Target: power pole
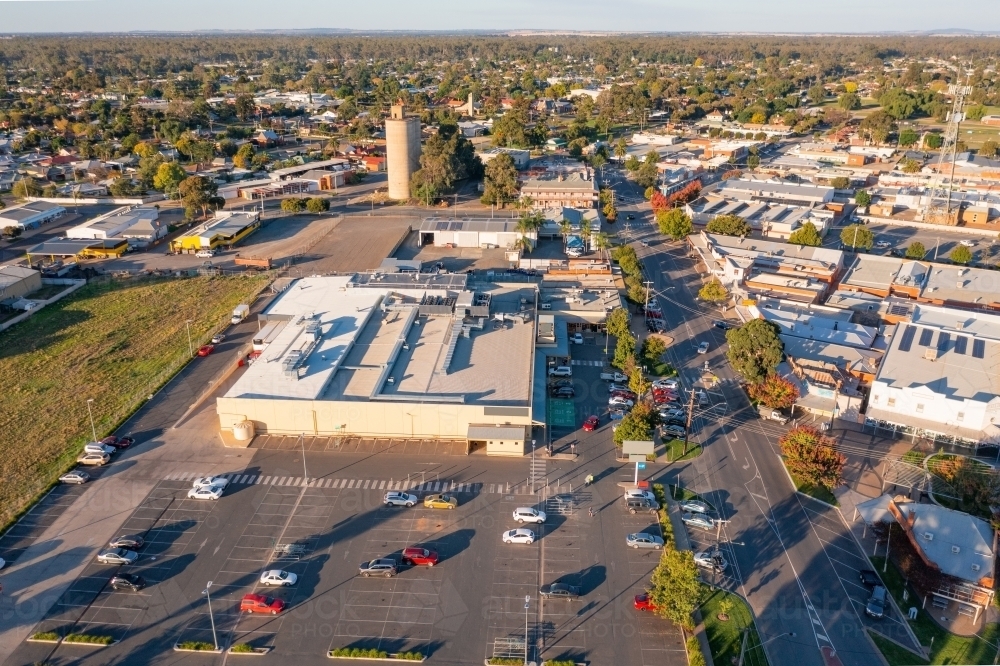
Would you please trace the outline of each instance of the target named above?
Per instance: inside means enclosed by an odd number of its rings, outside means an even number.
[[[688,408],[687,420],[685,429],[684,446],[683,456],[688,452],[688,438],[692,423],[693,417],[694,400],[695,392],[693,388],[690,393],[690,398]]]

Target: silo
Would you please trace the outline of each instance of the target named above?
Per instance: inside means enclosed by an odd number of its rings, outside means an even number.
[[[391,199],[404,200],[410,198],[410,180],[413,173],[419,169],[419,159],[421,152],[420,134],[421,132],[419,117],[405,117],[403,105],[392,105],[390,118],[385,121],[388,176],[388,194]]]

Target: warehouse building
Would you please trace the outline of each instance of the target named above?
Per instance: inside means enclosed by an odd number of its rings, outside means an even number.
[[[157,221],[159,217],[159,210],[154,207],[129,206],[121,208],[95,218],[75,227],[70,228],[66,233],[67,238],[74,239],[86,239],[101,240],[118,237],[125,237],[125,232],[141,221],[147,221],[147,225],[152,221]]]
[[[260,217],[258,212],[240,212],[218,211],[213,219],[189,230],[170,241],[170,248],[172,252],[192,253],[202,250],[215,249],[219,247],[231,247],[260,227]]]
[[[420,245],[432,245],[438,247],[483,248],[512,248],[523,235],[529,239],[533,247],[537,245],[538,237],[537,232],[533,231],[524,234],[517,230],[518,220],[485,218],[475,219],[446,219],[431,217],[424,220],[420,226],[419,237]]]
[[[42,285],[40,272],[23,266],[7,265],[9,266],[0,266],[0,301],[19,298],[39,289]]]
[[[66,213],[66,209],[58,205],[41,201],[35,201],[0,210],[0,230],[12,227],[22,230],[32,229],[58,218]]]

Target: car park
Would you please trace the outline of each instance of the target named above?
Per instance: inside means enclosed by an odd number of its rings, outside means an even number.
[[[101,466],[110,462],[110,456],[105,453],[84,453],[77,458],[76,462],[82,465],[97,466]]]
[[[404,565],[417,566],[433,566],[438,563],[439,559],[438,553],[421,547],[408,547],[403,549],[402,553],[401,560]]]
[[[297,580],[297,576],[295,573],[277,569],[264,571],[260,576],[259,583],[266,586],[277,586],[288,587],[296,584]]]
[[[676,379],[657,379],[652,384],[653,388],[671,389],[675,390],[679,388],[679,381]]]
[[[251,593],[243,596],[241,600],[239,611],[252,614],[255,613],[268,613],[272,615],[276,615],[284,610],[286,605],[283,600],[262,595]]]
[[[138,558],[138,553],[122,548],[112,548],[100,551],[97,557],[98,562],[104,564],[113,564],[117,565],[126,564],[133,564]]]
[[[418,497],[414,495],[398,491],[388,491],[383,498],[383,503],[387,506],[399,506],[412,507],[418,502]]]
[[[201,346],[198,350],[196,354],[200,357],[206,357],[211,354],[214,350],[214,345],[210,344]]]
[[[686,436],[686,431],[684,427],[678,425],[674,425],[670,424],[672,425],[667,425],[662,428],[662,432],[667,435],[679,438]]]
[[[869,589],[874,589],[876,586],[881,585],[881,580],[878,575],[874,570],[867,569],[859,571],[859,577],[862,584]]]
[[[589,432],[595,431],[600,425],[600,420],[598,416],[593,415],[584,420],[583,426],[583,430]]]
[[[697,349],[697,354],[706,354],[709,350],[710,346],[708,342],[702,342]]]
[[[203,488],[212,486],[216,486],[224,488],[229,484],[229,480],[227,478],[219,476],[206,476],[196,478],[192,483],[192,488],[196,489],[199,488]]]
[[[581,591],[579,587],[561,583],[553,583],[548,585],[543,585],[539,590],[540,596],[544,599],[565,599],[570,600],[579,598]]]
[[[114,591],[123,590],[127,590],[137,592],[143,589],[147,585],[145,580],[142,576],[135,574],[121,573],[114,576],[110,579],[110,586]]]
[[[216,345],[222,342],[226,338],[225,334],[221,333],[216,333],[211,339],[211,344]]]
[[[515,509],[514,509],[512,517],[517,523],[533,523],[540,524],[545,522],[547,518],[547,514],[543,511],[529,507],[520,507]]]
[[[681,512],[706,514],[711,513],[711,509],[707,503],[699,500],[687,500],[680,503]]]
[[[728,566],[728,564],[721,552],[717,550],[699,552],[694,555],[694,561],[697,566],[716,572],[721,573],[725,571]]]
[[[59,481],[62,483],[71,484],[77,484],[77,485],[85,483],[91,478],[89,474],[82,470],[73,470],[59,477]]]
[[[201,500],[218,500],[222,495],[224,491],[224,488],[219,486],[208,486],[206,487],[190,489],[187,494],[187,498]]]
[[[645,499],[654,502],[656,501],[654,493],[651,491],[640,489],[633,489],[625,491],[624,495],[624,499],[635,498]]]
[[[368,577],[376,575],[386,577],[391,577],[397,574],[397,565],[395,560],[391,558],[378,558],[359,564],[359,572],[361,576]]]
[[[109,446],[119,449],[127,448],[134,444],[135,442],[134,438],[127,436],[118,437],[118,436],[113,435],[103,438],[100,443]]]
[[[654,500],[650,500],[646,498],[628,497],[624,497],[624,504],[627,511],[631,514],[635,514],[641,511],[647,511],[654,515],[659,508],[659,504]]]
[[[635,595],[633,604],[635,609],[641,611],[656,611],[658,608],[652,601],[648,593],[642,593],[644,594]]]
[[[84,446],[84,453],[105,454],[112,455],[118,451],[115,447],[102,444],[98,442],[90,442]]]
[[[626,535],[626,545],[634,549],[645,548],[658,550],[663,547],[664,541],[661,537],[643,532]]]
[[[687,512],[682,514],[681,519],[684,524],[690,527],[693,527],[704,530],[710,530],[715,529],[715,521],[710,517],[701,513],[693,513]]]
[[[570,341],[574,344],[583,344],[584,340],[583,339],[582,333],[577,332],[570,336]]]
[[[453,496],[445,494],[433,494],[425,497],[423,503],[425,508],[446,509],[453,509],[457,507],[458,503],[457,499]]]
[[[109,546],[112,548],[116,548],[137,549],[142,547],[145,542],[142,536],[136,535],[120,535],[109,542]]]
[[[535,534],[532,530],[525,528],[518,528],[506,531],[502,535],[502,541],[505,543],[532,544],[535,539]]]
[[[885,613],[885,609],[887,602],[887,589],[880,584],[875,586],[866,604],[865,613],[874,618],[879,619],[883,617]]]

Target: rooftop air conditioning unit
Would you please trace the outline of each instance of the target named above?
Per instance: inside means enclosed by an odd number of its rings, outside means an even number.
[[[924,356],[925,360],[934,361],[938,358],[938,353],[937,349],[930,348],[925,350]]]
[[[979,564],[972,564],[971,567],[972,570],[977,572],[980,571],[981,567]]]
[[[932,541],[934,537],[933,533],[929,532],[924,532],[922,535],[923,539],[924,539],[928,541]]]
[[[960,547],[956,545],[952,545],[954,546],[951,546],[951,552],[955,554],[961,553],[960,552]]]

